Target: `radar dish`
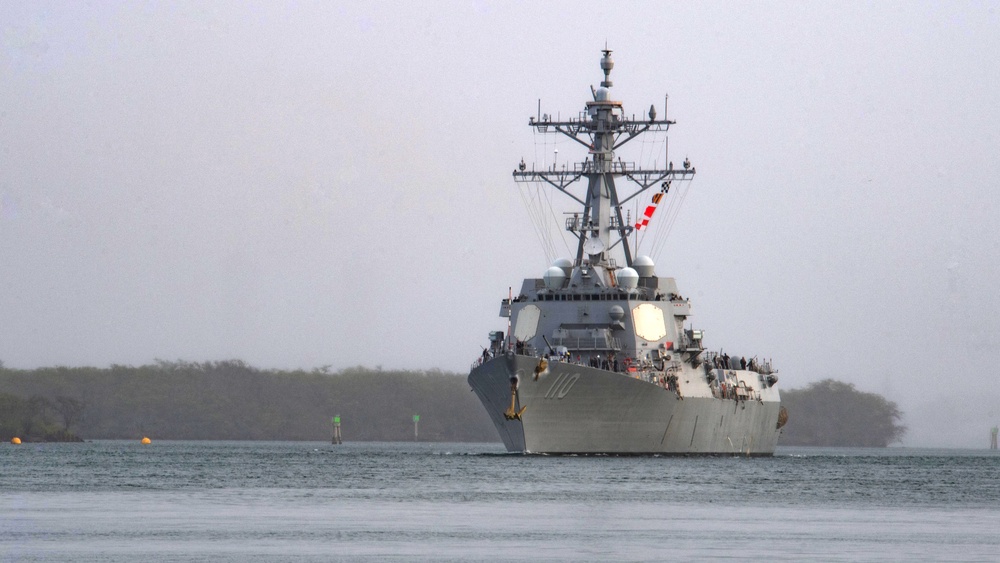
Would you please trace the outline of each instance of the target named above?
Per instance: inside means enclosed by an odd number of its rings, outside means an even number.
[[[590,255],[595,255],[600,254],[604,250],[605,246],[603,241],[599,238],[590,238],[585,242],[584,246],[584,250]]]

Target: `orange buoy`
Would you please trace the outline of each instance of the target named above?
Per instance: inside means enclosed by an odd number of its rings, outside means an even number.
[[[147,437],[143,437],[141,440],[141,444],[148,445],[146,444],[151,444],[151,440]]]
[[[15,436],[11,440],[11,444],[17,445],[21,444],[21,440],[20,438]]]

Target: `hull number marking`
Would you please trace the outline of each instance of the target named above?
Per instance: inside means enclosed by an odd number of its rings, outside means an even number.
[[[580,374],[576,373],[572,374],[563,373],[554,381],[545,395],[544,398],[549,399],[555,398],[560,399],[564,398],[580,377]]]

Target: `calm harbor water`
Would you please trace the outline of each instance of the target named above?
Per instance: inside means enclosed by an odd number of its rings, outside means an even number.
[[[763,559],[848,561],[865,560],[1000,561],[1000,455],[986,450],[781,448],[773,458],[565,457],[507,455],[499,444],[452,444],[189,442],[102,441],[89,443],[0,445],[0,561],[413,561],[526,561]]]

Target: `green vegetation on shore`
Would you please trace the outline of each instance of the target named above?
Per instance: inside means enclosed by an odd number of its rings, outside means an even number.
[[[116,365],[106,369],[57,367],[22,370],[0,368],[0,439],[7,440],[16,435],[29,441],[75,440],[77,435],[90,439],[136,439],[145,435],[159,439],[258,440],[330,440],[332,433],[332,417],[339,414],[344,441],[413,441],[413,415],[420,415],[419,439],[423,441],[498,441],[497,433],[475,394],[470,391],[465,375],[438,371],[387,371],[357,367],[334,372],[324,369],[305,371],[260,370],[237,360],[204,363],[164,362],[138,367]],[[906,429],[898,423],[901,415],[895,404],[876,394],[857,391],[852,385],[828,379],[801,389],[782,390],[782,404],[791,415],[779,441],[780,445],[837,446],[884,446],[899,440]]]
[[[138,438],[145,435],[158,439],[276,440],[330,440],[333,415],[341,416],[343,438],[347,441],[413,441],[413,415],[420,414],[419,437],[422,441],[498,441],[495,429],[462,375],[433,371],[388,371],[353,368],[330,373],[326,370],[300,371],[258,370],[238,360],[200,363],[164,362],[138,367],[116,365],[106,369],[57,367],[22,370],[0,368],[0,392],[25,397],[71,397],[84,406],[72,428],[76,434],[89,439]]]
[[[71,398],[59,396],[52,400],[39,395],[34,395],[26,399],[7,393],[0,393],[0,440],[8,441],[15,437],[25,441],[38,442],[53,442],[82,441],[68,429],[82,412],[83,404]],[[56,418],[60,418],[63,424],[56,423]]]
[[[853,385],[825,378],[802,389],[793,389],[781,392],[782,405],[789,411],[789,422],[784,428],[778,444],[787,445],[820,446],[884,447],[901,439],[907,429],[898,422],[902,416],[896,404],[877,394],[858,391]]]

